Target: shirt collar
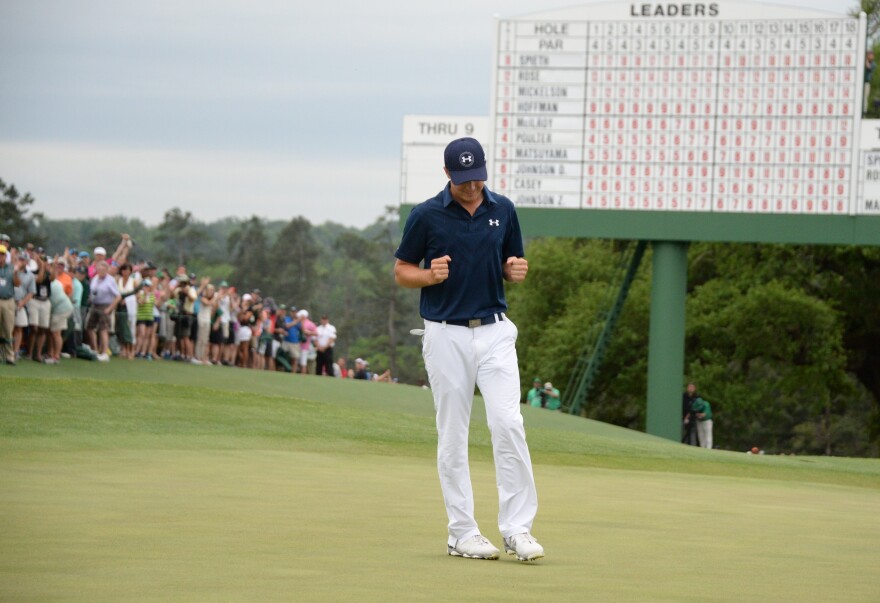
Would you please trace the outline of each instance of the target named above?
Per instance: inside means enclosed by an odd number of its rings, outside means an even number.
[[[442,203],[444,208],[447,208],[454,200],[451,195],[450,183],[447,183],[442,194]],[[483,198],[492,204],[496,204],[497,201],[492,192],[484,184],[483,191]]]

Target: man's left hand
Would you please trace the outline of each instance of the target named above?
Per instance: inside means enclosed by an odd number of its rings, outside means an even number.
[[[513,256],[507,259],[503,269],[505,279],[512,282],[523,282],[528,272],[528,264],[527,259]]]

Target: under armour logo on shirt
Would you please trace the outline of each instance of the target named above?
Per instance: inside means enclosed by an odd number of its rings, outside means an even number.
[[[492,226],[500,226],[500,219],[494,219],[496,220],[490,219],[489,220],[489,225]]]
[[[459,158],[460,164],[464,167],[471,167],[474,163],[474,155],[470,152],[465,151],[461,154]]]

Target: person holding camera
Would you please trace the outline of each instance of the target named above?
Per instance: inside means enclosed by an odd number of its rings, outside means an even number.
[[[197,290],[191,286],[189,274],[184,273],[177,275],[178,286],[174,290],[173,295],[177,302],[177,320],[175,324],[175,333],[178,347],[177,351],[182,361],[192,362],[194,349],[192,335],[192,331],[195,320],[194,308],[195,302],[198,297]]]
[[[548,381],[544,384],[543,391],[543,401],[542,406],[549,410],[559,410],[561,407],[561,398],[559,389],[553,387],[552,383]]]
[[[542,385],[539,378],[535,377],[533,381],[533,386],[529,391],[527,397],[527,401],[530,406],[535,407],[545,408],[549,410],[559,410],[561,406],[561,401],[559,389],[553,387],[551,382],[547,382]]]
[[[544,406],[543,386],[540,378],[536,376],[533,380],[533,387],[528,391],[526,400],[528,405],[532,407],[539,408]]]
[[[696,414],[694,410],[694,404],[699,397],[696,391],[696,385],[693,383],[687,383],[686,390],[682,395],[682,421],[683,433],[681,442],[693,446],[699,446],[697,430],[697,421]]]

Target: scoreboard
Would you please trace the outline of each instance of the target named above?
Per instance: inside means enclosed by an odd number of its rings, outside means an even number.
[[[866,160],[861,151],[865,21],[861,19],[781,6],[720,0],[702,3],[600,3],[538,13],[496,22],[491,130],[491,185],[521,208],[599,210],[632,213],[682,212],[725,215],[752,214],[854,216],[879,212],[864,197],[860,179],[866,172]]]

